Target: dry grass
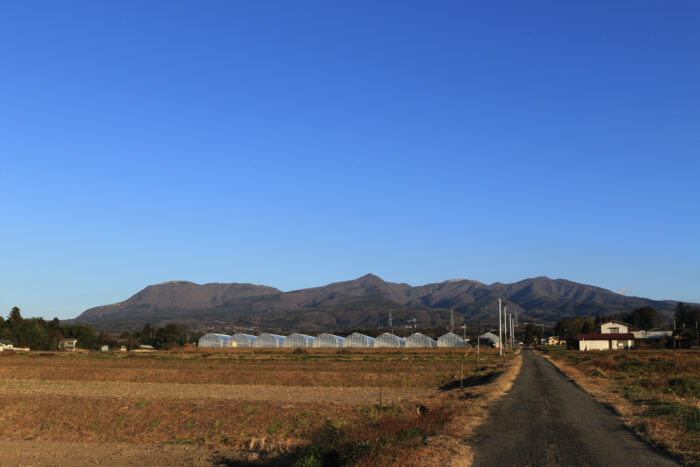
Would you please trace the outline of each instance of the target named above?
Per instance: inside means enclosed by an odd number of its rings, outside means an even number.
[[[161,352],[150,354],[93,353],[87,354],[42,352],[38,355],[7,354],[2,356],[0,368],[0,380],[43,380],[113,382],[248,385],[351,387],[377,386],[377,374],[382,373],[384,387],[435,388],[453,379],[464,352],[451,349],[400,349],[349,350],[321,349],[309,349],[298,353],[290,349],[267,350],[263,349],[200,349],[199,351]],[[477,365],[469,360],[464,371],[472,371]],[[485,363],[492,362],[492,354],[485,352]]]
[[[500,359],[494,351],[483,351],[480,363],[460,349],[399,350],[385,349],[379,352],[326,350],[298,352],[249,350],[170,353],[160,353],[130,357],[119,354],[68,354],[16,355],[0,357],[0,408],[4,423],[0,427],[0,440],[16,443],[87,443],[99,445],[191,446],[190,457],[202,460],[202,453],[210,453],[207,462],[232,463],[242,461],[268,464],[335,459],[349,464],[410,465],[469,465],[469,452],[464,440],[470,429],[484,419],[487,407],[508,389],[519,368],[519,357]],[[463,363],[466,389],[459,389],[456,379]],[[383,402],[379,406],[379,377]]]
[[[598,401],[614,408],[621,416],[626,425],[651,444],[659,446],[681,459],[688,465],[700,465],[700,353],[691,351],[644,350],[592,352],[582,353],[577,351],[557,350],[548,352],[545,356],[578,385],[595,397]]]

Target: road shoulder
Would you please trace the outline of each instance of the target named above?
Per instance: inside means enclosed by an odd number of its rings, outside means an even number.
[[[474,455],[470,441],[475,431],[488,420],[491,410],[512,388],[522,368],[522,356],[519,349],[514,354],[504,357],[509,359],[504,366],[503,372],[486,384],[477,385],[460,391],[456,394],[464,405],[459,412],[446,427],[444,435],[435,438],[429,442],[429,447],[449,450],[451,454],[448,465],[452,467],[471,467]]]

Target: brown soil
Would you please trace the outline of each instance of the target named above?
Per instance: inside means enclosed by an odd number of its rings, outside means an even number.
[[[390,457],[379,455],[374,463],[412,465],[469,465],[469,450],[462,440],[470,427],[483,420],[493,399],[504,392],[517,371],[519,359],[499,359],[494,351],[485,350],[479,363],[463,351],[434,349],[400,352],[310,352],[306,353],[255,351],[193,353],[144,355],[132,358],[121,355],[57,354],[3,356],[0,360],[0,412],[4,423],[0,425],[0,465],[108,464],[113,465],[210,465],[286,457],[330,430],[339,430],[361,441],[364,434],[375,440],[383,440],[382,431],[414,426],[438,434],[408,439],[387,448]],[[455,378],[464,362],[465,389],[457,388]],[[425,406],[431,417],[417,417],[416,406]],[[382,405],[378,408],[381,380]]]
[[[62,381],[6,380],[0,382],[0,395],[55,395],[89,397],[129,398],[150,400],[155,399],[204,399],[266,401],[297,403],[324,403],[344,405],[371,405],[379,402],[379,387],[312,387],[236,385],[197,385],[154,383],[107,383]],[[383,402],[395,404],[404,401],[424,400],[437,394],[437,389],[390,388],[382,388]]]
[[[242,456],[229,450],[204,446],[187,446],[151,444],[133,445],[118,443],[91,443],[44,441],[16,441],[0,440],[0,459],[2,467],[27,467],[31,466],[62,467],[68,464],[73,466],[108,465],[117,467],[128,466],[170,466],[174,464],[202,467],[212,465],[212,460],[222,456],[231,460],[236,459],[243,462],[255,460],[255,456]]]

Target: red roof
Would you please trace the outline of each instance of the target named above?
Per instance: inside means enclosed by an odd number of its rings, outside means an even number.
[[[577,337],[578,340],[634,340],[634,335],[631,333],[596,333],[594,334],[578,334]]]

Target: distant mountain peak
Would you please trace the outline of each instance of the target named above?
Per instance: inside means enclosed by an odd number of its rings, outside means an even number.
[[[380,277],[372,273],[368,273],[358,278],[358,280],[364,279],[377,280],[384,282],[384,280]]]
[[[670,316],[677,306],[676,302],[624,296],[599,287],[541,276],[512,283],[495,283],[488,285],[461,277],[414,287],[404,283],[387,282],[370,272],[356,279],[312,288],[283,292],[275,288],[247,283],[220,283],[198,284],[186,281],[169,281],[147,287],[122,302],[88,309],[75,320],[107,329],[134,329],[149,321],[153,325],[162,325],[168,322],[185,322],[198,329],[214,326],[220,329],[233,326],[244,328],[293,329],[320,330],[381,327],[386,325],[389,312],[393,313],[395,324],[418,318],[423,327],[443,326],[449,323],[449,309],[454,309],[459,321],[491,323],[497,315],[497,298],[505,299],[509,312],[517,313],[521,321],[554,322],[566,316],[590,316],[623,313],[644,306],[652,306],[663,315]]]

